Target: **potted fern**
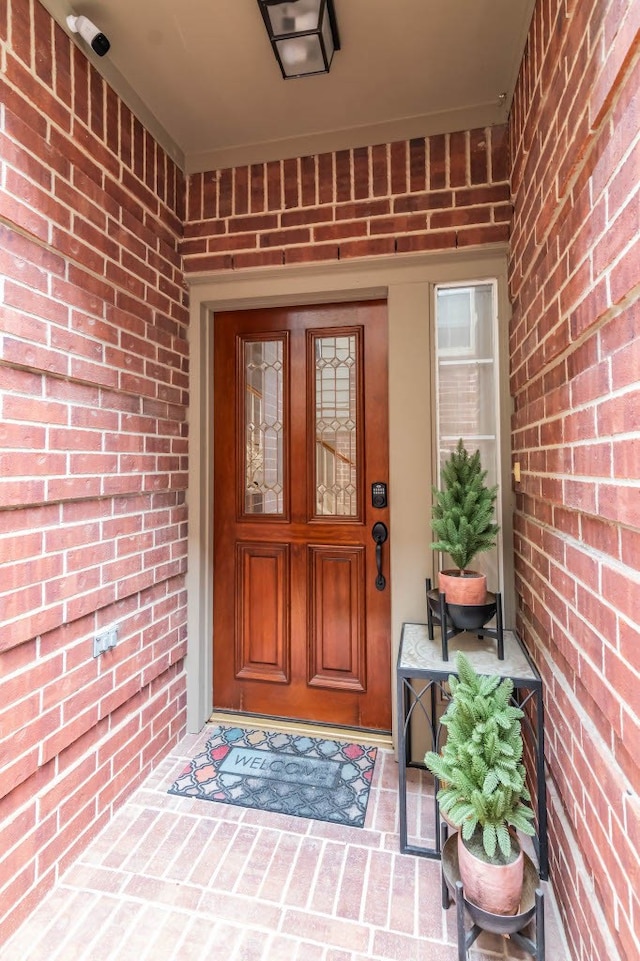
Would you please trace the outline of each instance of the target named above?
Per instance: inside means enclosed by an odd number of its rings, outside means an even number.
[[[439,590],[444,593],[448,604],[481,605],[486,602],[486,575],[468,569],[475,555],[494,548],[499,527],[493,520],[498,487],[487,487],[485,483],[487,471],[482,469],[479,450],[470,456],[461,437],[442,470],[442,485],[440,489],[433,487],[432,519],[431,524],[434,536],[431,548],[450,556],[456,566],[455,570],[442,571],[439,575]]]
[[[428,752],[425,757],[425,765],[442,783],[437,796],[443,815],[458,828],[458,861],[466,899],[492,914],[513,914],[517,912],[522,892],[524,858],[514,830],[533,836],[535,832],[532,823],[534,815],[529,803],[530,795],[525,782],[526,772],[522,762],[523,746],[521,727],[522,710],[510,703],[513,687],[512,679],[478,674],[462,651],[457,653],[457,674],[449,677],[451,699],[442,720],[448,734],[441,753]]]

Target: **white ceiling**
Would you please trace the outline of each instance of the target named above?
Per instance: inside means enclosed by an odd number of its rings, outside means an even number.
[[[284,81],[270,46],[256,0],[52,0],[40,0],[64,28],[67,14],[87,15],[111,41],[111,51],[102,59],[93,54],[80,38],[74,37],[106,78],[185,171],[192,172],[483,126],[506,121],[535,0],[334,0],[342,48],[335,54],[330,74]]]

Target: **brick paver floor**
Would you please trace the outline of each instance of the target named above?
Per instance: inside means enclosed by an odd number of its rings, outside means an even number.
[[[397,766],[391,750],[379,749],[365,827],[360,829],[171,796],[166,791],[189,757],[204,746],[208,731],[186,737],[120,810],[0,952],[0,961],[366,961],[457,961],[455,910],[442,911],[439,862],[399,853],[398,831]],[[470,953],[470,961],[494,961],[529,957],[507,940],[483,933]],[[548,961],[568,961],[551,888],[544,884]],[[419,776],[411,782],[412,810],[421,811]]]

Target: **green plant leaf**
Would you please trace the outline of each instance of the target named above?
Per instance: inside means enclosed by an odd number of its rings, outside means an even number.
[[[499,847],[503,855],[507,858],[509,857],[511,853],[512,843],[510,834],[506,826],[502,823],[496,827],[496,835]]]
[[[535,828],[532,822],[534,815],[533,811],[524,805],[522,805],[511,813],[508,819],[508,823],[518,830],[530,836],[535,835]]]
[[[477,825],[478,821],[471,816],[461,822],[461,826],[462,836],[464,840],[470,840],[474,833]]]
[[[483,794],[489,795],[494,792],[499,782],[497,773],[494,769],[490,769],[486,775],[483,784]]]
[[[485,824],[483,828],[483,846],[486,853],[489,858],[493,858],[495,856],[497,835],[496,834],[496,828],[491,824]]]

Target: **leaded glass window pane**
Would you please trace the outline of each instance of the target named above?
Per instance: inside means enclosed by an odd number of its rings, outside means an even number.
[[[358,446],[357,399],[358,370],[357,363],[357,343],[355,335],[339,335],[314,337],[315,379],[315,464],[316,516],[358,516],[357,490],[357,450]]]
[[[284,402],[283,342],[279,340],[269,341],[244,342],[244,427],[245,449],[244,490],[244,509],[247,514],[282,514],[284,493],[283,470],[284,433],[283,426]]]

